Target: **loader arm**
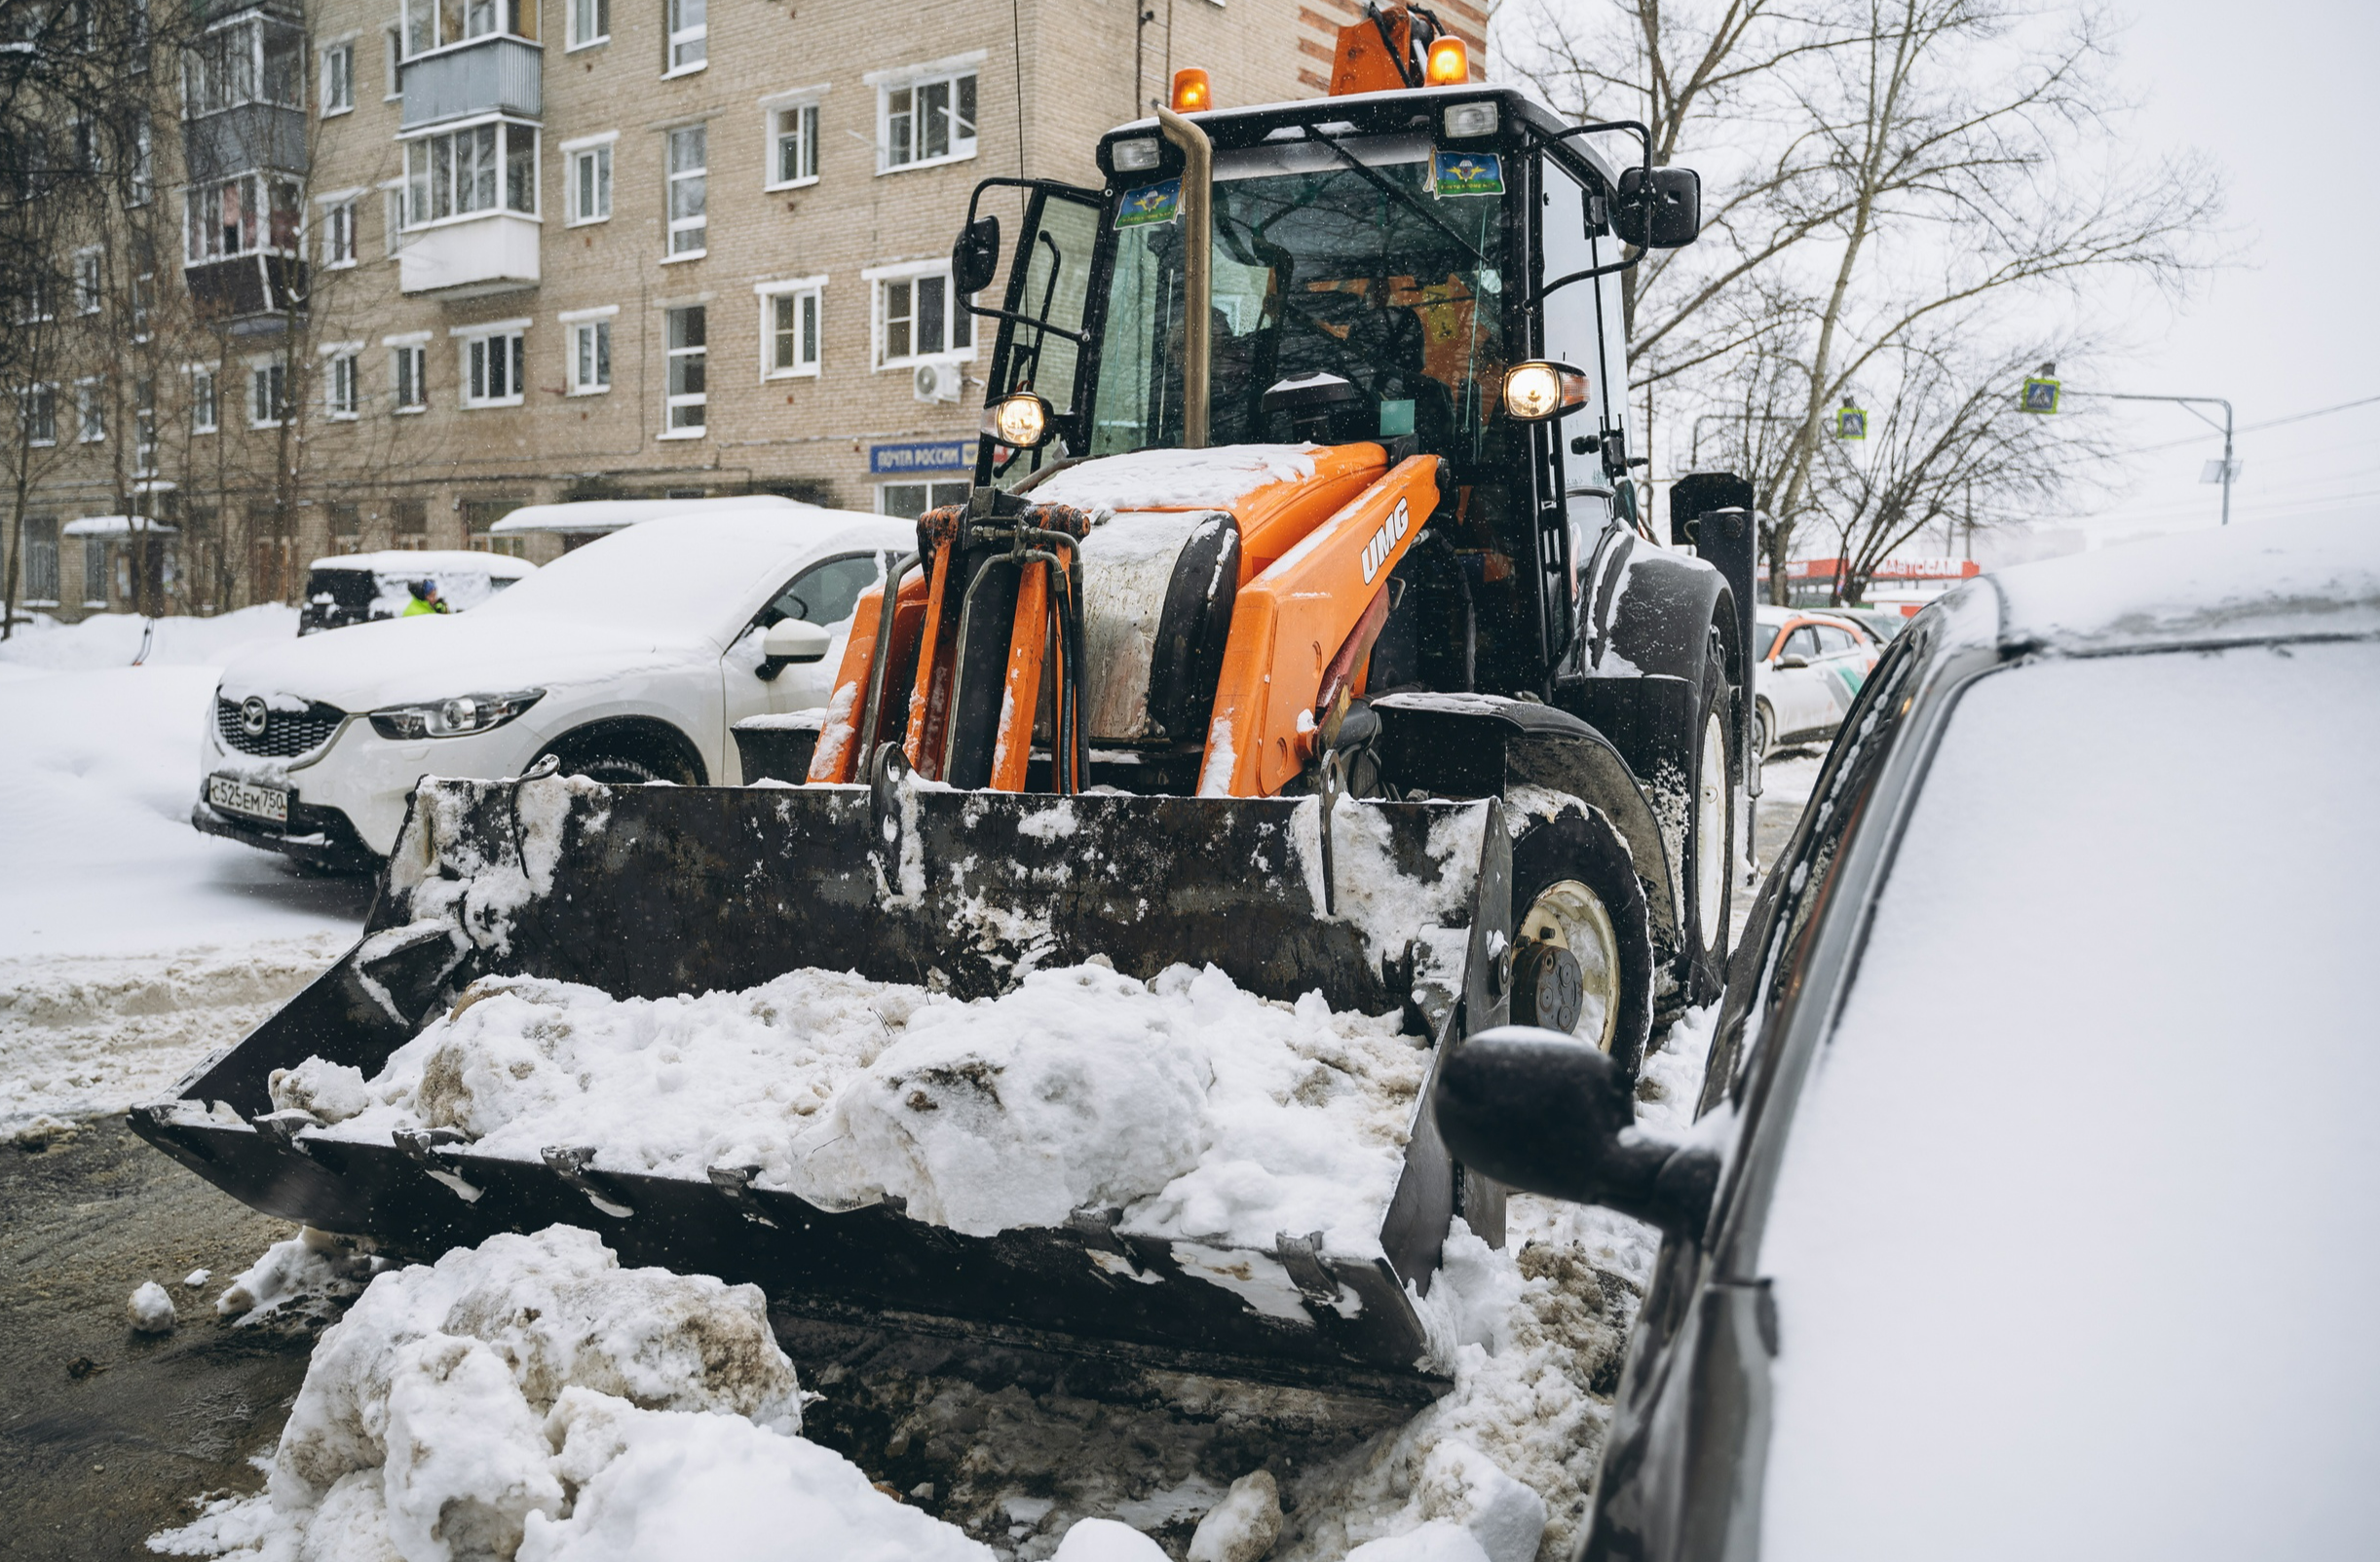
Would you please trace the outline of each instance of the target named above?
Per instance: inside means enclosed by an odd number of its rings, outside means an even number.
[[[1377,634],[1384,615],[1370,610],[1387,590],[1389,578],[1438,505],[1442,490],[1440,458],[1424,455],[1408,458],[1353,498],[1240,589],[1210,722],[1198,791],[1201,796],[1268,796],[1304,770],[1313,755],[1329,675],[1334,666],[1360,669],[1371,648],[1350,640]]]

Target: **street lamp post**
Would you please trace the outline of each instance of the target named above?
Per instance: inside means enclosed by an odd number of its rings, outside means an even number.
[[[2232,485],[2238,470],[2234,447],[2234,412],[2231,401],[2222,398],[2078,391],[2062,388],[2053,377],[2055,364],[2043,363],[2038,377],[2027,382],[2023,410],[2055,412],[2059,394],[2094,396],[2101,399],[2163,402],[2181,405],[2212,427],[2216,426],[2213,418],[2199,408],[2206,406],[2221,406],[2223,415],[2220,427],[2225,438],[2219,476],[2222,487],[2221,524],[2228,526],[2231,504]],[[2047,404],[2036,404],[2035,386],[2048,387]]]

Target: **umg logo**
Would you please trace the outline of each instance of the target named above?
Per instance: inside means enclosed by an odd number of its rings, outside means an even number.
[[[1363,581],[1368,585],[1373,581],[1395,547],[1407,534],[1410,528],[1410,517],[1407,500],[1400,498],[1392,512],[1366,545],[1361,557]]]

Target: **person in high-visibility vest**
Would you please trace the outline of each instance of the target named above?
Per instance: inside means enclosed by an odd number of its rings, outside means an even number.
[[[406,617],[433,614],[447,614],[451,610],[440,594],[438,587],[434,580],[423,580],[410,584],[411,599],[399,616]]]

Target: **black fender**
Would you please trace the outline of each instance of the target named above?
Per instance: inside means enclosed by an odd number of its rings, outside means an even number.
[[[1606,736],[1574,714],[1546,705],[1492,696],[1454,693],[1401,693],[1381,696],[1370,703],[1382,726],[1376,743],[1383,777],[1400,788],[1454,799],[1509,795],[1513,788],[1533,785],[1574,796],[1603,813],[1626,843],[1644,888],[1651,937],[1659,958],[1666,965],[1682,945],[1676,888],[1658,819],[1623,753]]]
[[[1690,555],[1642,544],[1629,552],[1619,570],[1600,646],[1583,648],[1577,676],[1557,680],[1553,702],[1608,738],[1641,780],[1657,786],[1681,786],[1691,771],[1694,709],[1713,651],[1739,705],[1744,698],[1742,634],[1733,590],[1716,566]],[[1744,711],[1730,709],[1729,720],[1740,721]]]

